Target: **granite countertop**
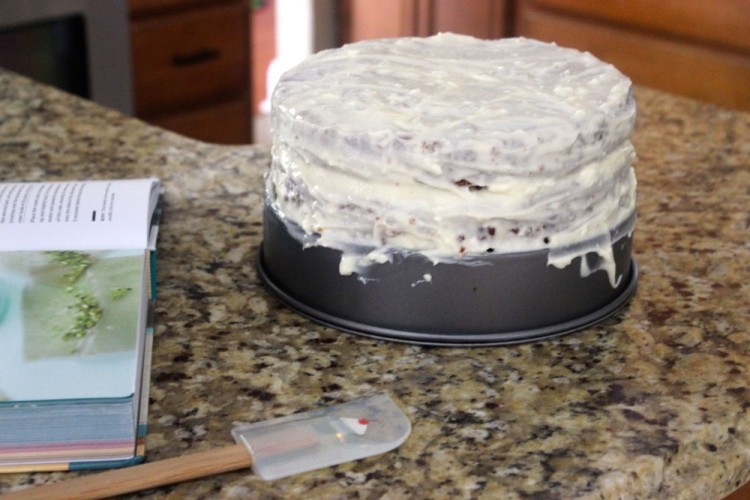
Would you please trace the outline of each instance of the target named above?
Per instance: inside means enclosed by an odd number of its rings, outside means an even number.
[[[283,306],[259,281],[254,265],[262,232],[262,176],[271,161],[266,146],[225,147],[191,141],[0,70],[0,181],[159,176],[166,188],[166,204],[159,244],[157,328],[154,346],[147,460],[154,461],[230,444],[233,423],[256,421],[387,391],[410,417],[414,430],[404,445],[387,454],[266,483],[247,470],[149,491],[149,498],[342,497],[636,498],[718,498],[750,479],[750,142],[750,115],[642,88],[636,89],[639,115],[633,140],[638,153],[638,219],[634,247],[641,274],[638,292],[630,304],[604,323],[558,339],[506,347],[438,348],[391,343],[355,336],[313,323]],[[67,478],[78,472],[0,475],[0,492]]]

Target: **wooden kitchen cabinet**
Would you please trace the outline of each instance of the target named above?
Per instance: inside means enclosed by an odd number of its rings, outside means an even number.
[[[750,110],[750,0],[728,0],[716,3],[697,0],[519,0],[516,9],[515,34],[548,41],[590,52],[600,58],[613,64],[636,83],[734,108]]]
[[[136,18],[142,16],[162,13],[170,11],[184,11],[194,7],[205,6],[209,6],[220,2],[216,0],[129,0],[129,8],[132,16]]]
[[[497,38],[505,36],[525,36],[587,51],[614,65],[638,84],[734,108],[750,111],[750,0],[725,0],[714,2],[703,0],[466,0],[342,0],[342,43],[370,38],[402,36],[426,36],[445,30],[484,38]]]
[[[471,35],[478,38],[489,39],[499,38],[510,34],[511,25],[510,8],[511,2],[504,0],[471,0],[460,2],[453,0],[431,0],[431,33],[450,32]]]
[[[248,1],[186,0],[130,0],[131,40],[136,115],[143,120],[190,137],[210,142],[230,144],[247,143],[251,141],[249,6]]]
[[[497,38],[508,35],[511,27],[510,8],[512,4],[510,0],[468,0],[464,1],[448,0],[342,0],[340,12],[342,44],[366,39],[411,36],[427,36],[442,32],[450,32],[470,35],[480,38]]]
[[[750,48],[750,2],[746,0],[724,0],[713,2],[701,0],[520,0],[547,10],[581,16],[590,20],[597,20],[653,32],[658,32],[686,39],[693,39],[712,44],[718,44],[743,50]]]
[[[340,14],[341,40],[342,44],[369,39],[401,37],[422,35],[423,28],[418,25],[419,21],[424,18],[424,14],[418,14],[421,7],[417,1],[405,0],[343,0],[340,6]]]

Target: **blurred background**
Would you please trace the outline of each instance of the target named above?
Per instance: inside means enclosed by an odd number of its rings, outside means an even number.
[[[313,52],[369,38],[430,35],[440,32],[462,33],[489,39],[513,36],[525,36],[585,50],[616,66],[638,84],[732,108],[750,111],[750,0],[158,0],[1,0],[0,5],[0,65],[124,111],[146,121],[197,139],[224,144],[268,143],[268,95],[280,74]]]

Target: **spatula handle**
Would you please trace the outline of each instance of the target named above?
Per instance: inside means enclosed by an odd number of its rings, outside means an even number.
[[[88,475],[23,490],[2,496],[2,500],[98,499],[180,482],[250,467],[252,463],[251,456],[243,443],[183,456],[105,472]]]

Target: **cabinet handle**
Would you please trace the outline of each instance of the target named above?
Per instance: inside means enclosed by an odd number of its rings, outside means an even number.
[[[176,66],[186,66],[198,64],[208,61],[218,59],[220,55],[220,51],[218,49],[210,48],[204,48],[191,53],[181,54],[177,54],[172,57],[172,63]]]

